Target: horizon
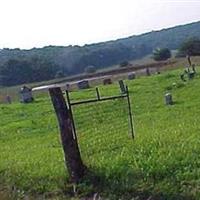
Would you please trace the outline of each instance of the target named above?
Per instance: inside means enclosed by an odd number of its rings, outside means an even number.
[[[140,36],[144,34],[148,34],[148,33],[160,31],[169,29],[174,28],[179,26],[183,26],[192,24],[200,22],[200,21],[196,21],[192,22],[184,24],[179,24],[169,27],[164,27],[160,29],[156,30],[152,30],[147,32],[141,33],[135,35],[131,35],[120,38],[118,38],[111,40],[101,41],[92,43],[88,43],[81,45],[74,44],[62,45],[52,45],[50,44],[46,46],[36,47],[26,48],[28,49],[16,47],[14,48],[7,48],[9,47],[0,48],[0,50],[6,49],[10,49],[13,50],[11,49],[15,50],[13,49],[27,50],[36,49],[34,48],[39,49],[41,49],[47,47],[66,47],[73,46],[71,47],[76,46],[83,47],[87,45],[91,45],[103,43],[114,41],[115,41],[131,37],[135,37]]]
[[[133,36],[136,36],[154,31],[158,31],[182,25],[190,24],[200,21],[199,10],[200,6],[200,2],[194,1],[149,0],[148,2],[141,0],[138,2],[130,0],[112,0],[108,1],[104,0],[100,1],[86,0],[83,2],[79,0],[42,0],[29,0],[29,3],[25,0],[19,0],[16,2],[12,2],[12,0],[8,0],[4,2],[0,1],[0,25],[1,29],[0,36],[0,49],[8,48],[13,49],[20,48],[18,49],[29,50],[35,48],[41,48],[49,46],[82,46],[117,40]]]

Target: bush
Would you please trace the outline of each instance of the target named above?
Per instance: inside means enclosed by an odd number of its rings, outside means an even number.
[[[61,71],[57,71],[55,77],[56,78],[61,78],[65,76],[63,72],[64,71],[59,70]]]
[[[96,72],[96,68],[93,66],[88,66],[83,70],[87,73],[95,73]]]
[[[128,61],[124,61],[120,63],[120,67],[125,67],[129,66],[129,62]]]
[[[153,59],[157,61],[167,60],[167,59],[171,57],[171,53],[169,49],[167,48],[160,48],[162,49],[158,48],[154,50],[153,53]]]

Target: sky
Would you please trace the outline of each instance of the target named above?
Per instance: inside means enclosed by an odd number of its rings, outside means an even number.
[[[81,45],[113,40],[129,36],[136,35],[154,30],[158,30],[182,24],[192,23],[190,22],[200,21],[200,0],[0,0],[0,48],[14,48],[29,49],[35,47],[40,47],[52,45],[62,46],[73,45]]]

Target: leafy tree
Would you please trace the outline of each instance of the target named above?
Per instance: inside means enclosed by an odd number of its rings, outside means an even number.
[[[11,59],[2,66],[1,66],[0,70],[1,78],[0,83],[1,85],[5,85],[9,86],[11,85],[22,84],[30,81],[31,83],[31,76],[33,73],[33,71],[28,62],[29,61],[21,60],[22,61],[18,60]]]
[[[58,70],[57,66],[50,62],[43,59],[37,58],[32,58],[27,60],[19,59],[11,59],[7,61],[7,62],[0,66],[0,85],[10,86],[13,85],[28,83],[52,79],[55,77],[56,71],[58,71]]]
[[[65,76],[65,75],[62,70],[60,70],[56,72],[55,77],[56,78],[61,78]]]
[[[182,43],[180,47],[178,52],[178,56],[184,56],[188,55],[191,56],[195,56],[200,55],[200,39],[199,39],[195,37],[193,38],[191,38]]]
[[[153,53],[153,59],[157,61],[167,60],[167,59],[171,57],[171,53],[169,49],[167,48],[160,48],[162,49],[158,48],[154,50]]]
[[[128,61],[124,61],[120,63],[120,67],[125,67],[129,66],[129,62]]]
[[[88,66],[85,68],[85,72],[88,73],[95,73],[96,72],[96,68],[93,66]]]
[[[61,70],[64,74],[71,75],[79,74],[84,72],[86,67],[91,65],[95,66],[97,70],[103,68],[113,65],[116,65],[124,61],[128,61],[141,58],[152,53],[152,51],[158,47],[166,47],[170,49],[177,49],[189,37],[199,37],[200,27],[200,22],[196,22],[190,24],[178,26],[174,27],[175,28],[164,29],[160,31],[154,31],[136,36],[105,42],[81,46],[48,46],[41,48],[34,48],[29,50],[19,49],[10,49],[8,48],[0,49],[0,81],[9,84],[19,84],[24,81],[28,82],[48,80],[55,77],[56,73]],[[9,60],[17,60],[22,62],[16,62],[16,67],[14,64],[11,68],[8,64]],[[22,69],[22,73],[25,72],[26,76],[17,74],[17,69]],[[196,55],[198,51],[195,50],[191,55]],[[10,75],[7,71],[6,66],[10,68]],[[191,49],[196,49],[197,42],[195,42],[195,48]],[[159,55],[157,60],[160,60]]]

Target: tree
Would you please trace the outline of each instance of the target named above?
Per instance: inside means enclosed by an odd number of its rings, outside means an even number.
[[[95,73],[96,72],[96,68],[93,66],[88,66],[84,69],[86,73]]]
[[[191,56],[195,56],[200,55],[200,39],[193,37],[195,38],[191,38],[182,43],[180,47],[178,52],[178,56],[187,56],[185,55]]]
[[[10,59],[5,64],[1,66],[0,71],[1,78],[0,81],[0,85],[4,85],[9,86],[19,84],[28,83],[26,82],[31,82],[31,77],[33,73],[33,69],[30,67],[30,63],[29,62],[24,60],[20,60]]]
[[[6,62],[0,66],[0,85],[8,86],[33,82],[42,81],[52,79],[54,78],[56,73],[58,70],[58,66],[51,62],[44,59],[36,58],[38,57],[32,57],[34,58],[24,59],[11,59]]]
[[[154,50],[153,53],[153,59],[157,61],[167,60],[167,59],[171,57],[171,53],[169,49],[167,48],[158,48]]]
[[[61,70],[60,70],[56,72],[55,76],[56,80],[58,78],[63,78],[65,75],[63,71]]]
[[[120,63],[120,67],[128,67],[129,66],[129,62],[128,61],[124,61]]]

